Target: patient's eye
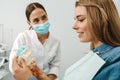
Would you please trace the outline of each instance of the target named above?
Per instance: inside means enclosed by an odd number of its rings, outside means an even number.
[[[82,22],[87,18],[80,16],[82,17],[77,17],[78,22],[79,21]]]
[[[73,19],[80,22],[84,22],[82,21],[86,20],[86,16],[84,15],[78,15]]]
[[[79,19],[80,22],[82,22],[86,19]]]

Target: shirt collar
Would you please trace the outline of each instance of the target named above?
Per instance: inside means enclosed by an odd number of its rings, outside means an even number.
[[[97,47],[94,49],[93,48],[93,52],[105,53],[106,52],[113,48],[114,47],[107,44],[101,44],[101,45]]]

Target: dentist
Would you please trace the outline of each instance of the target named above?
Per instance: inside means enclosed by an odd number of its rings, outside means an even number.
[[[51,27],[50,22],[49,22],[47,13],[44,7],[40,4],[36,2],[34,3],[32,3],[27,6],[26,11],[26,16],[29,26],[29,30],[27,30],[19,34],[14,42],[11,53],[10,52],[10,56],[9,60],[10,60],[9,68],[11,72],[13,71],[12,68],[12,62],[13,58],[16,54],[17,50],[23,45],[29,46],[32,51],[32,56],[34,56],[36,62],[39,67],[40,68],[42,69],[50,80],[55,80],[58,76],[60,64],[60,41],[49,32],[49,28]]]

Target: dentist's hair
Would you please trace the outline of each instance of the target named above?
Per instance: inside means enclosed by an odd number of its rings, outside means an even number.
[[[81,6],[85,6],[87,11],[88,23],[90,27],[89,26],[90,30],[90,31],[92,35],[95,39],[107,44],[114,46],[119,46],[120,44],[120,18],[117,10],[113,1],[114,0],[77,0],[75,4],[75,7]],[[95,48],[93,47],[95,46],[91,45],[92,46],[91,49]]]
[[[46,12],[46,11],[42,4],[35,2],[34,3],[30,3],[26,8],[26,11],[25,11],[28,22],[29,21],[30,21],[29,17],[30,19],[30,14],[37,8],[38,8],[42,9]],[[47,14],[48,13],[46,13],[46,14]]]

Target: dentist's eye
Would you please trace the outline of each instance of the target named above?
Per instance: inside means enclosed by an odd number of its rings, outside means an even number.
[[[39,20],[40,19],[36,18],[32,21],[35,22],[39,22]]]
[[[41,18],[41,20],[46,20],[47,18],[46,14],[45,16],[44,14]]]

